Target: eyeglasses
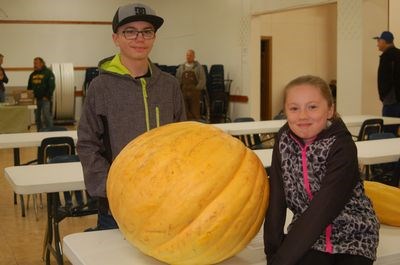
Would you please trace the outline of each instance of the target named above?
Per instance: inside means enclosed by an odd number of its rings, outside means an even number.
[[[122,33],[127,40],[133,40],[138,38],[139,34],[141,34],[144,39],[153,39],[155,36],[155,30],[151,29],[147,29],[140,31],[132,29],[127,29],[123,31],[122,32]]]

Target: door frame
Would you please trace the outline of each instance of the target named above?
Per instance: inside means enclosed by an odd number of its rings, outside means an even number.
[[[268,120],[272,119],[272,37],[268,36],[261,36],[260,41],[260,120]],[[268,49],[267,54],[266,70],[265,73],[262,73],[263,69],[262,65],[263,63],[263,58],[261,52],[262,45],[263,41],[268,43],[267,48]],[[262,79],[266,76],[268,81],[264,83],[264,86],[262,86]],[[266,97],[265,101],[262,97]]]

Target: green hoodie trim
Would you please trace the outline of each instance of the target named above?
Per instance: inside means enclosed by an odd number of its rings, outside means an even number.
[[[113,58],[114,59],[106,61],[100,65],[100,68],[106,71],[119,74],[122,75],[131,75],[130,71],[123,65],[121,61],[120,54],[116,54]]]
[[[156,106],[156,124],[157,128],[160,127],[160,110],[158,106]]]
[[[141,83],[142,87],[142,91],[144,103],[145,111],[146,127],[148,132],[150,129],[149,112],[147,97],[148,99],[147,88],[147,83],[145,79],[146,78],[140,78]]]

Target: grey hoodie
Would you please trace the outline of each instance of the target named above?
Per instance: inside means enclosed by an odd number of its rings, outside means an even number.
[[[128,70],[121,64],[119,55],[101,60],[99,66],[100,74],[90,84],[78,128],[78,135],[77,150],[82,164],[86,188],[92,197],[106,197],[106,180],[111,163],[123,148],[132,140],[144,132],[162,125],[186,120],[183,100],[178,81],[170,74],[160,71],[157,67],[150,63],[150,77],[136,79],[129,75]]]

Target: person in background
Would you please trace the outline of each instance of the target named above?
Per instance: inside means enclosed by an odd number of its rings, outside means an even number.
[[[318,76],[301,76],[290,82],[284,89],[284,110],[288,121],[279,131],[274,147],[270,175],[270,200],[264,227],[264,239],[265,251],[269,265],[372,265],[376,257],[379,233],[379,224],[370,200],[366,197],[359,170],[356,147],[351,135],[346,126],[334,109],[333,98],[328,84]],[[284,230],[287,208],[294,214],[285,236]]]
[[[186,52],[186,62],[180,65],[177,70],[176,76],[180,83],[181,88],[184,96],[186,109],[189,120],[200,120],[200,109],[201,91],[206,89],[206,75],[203,66],[199,62],[195,60],[195,54],[194,50],[190,49]]]
[[[36,102],[37,107],[35,111],[35,120],[38,132],[44,128],[49,128],[53,127],[53,117],[51,109],[52,105],[52,98],[55,87],[55,78],[53,73],[46,65],[44,60],[40,57],[36,57],[33,61],[34,71],[30,74],[28,82],[27,90],[33,90],[34,95]],[[44,120],[44,125],[42,122],[42,115]]]
[[[0,54],[0,102],[4,102],[5,100],[5,88],[4,83],[8,83],[8,78],[3,68],[2,69],[3,59],[4,58],[3,54]]]
[[[377,47],[381,52],[378,70],[378,76],[377,80],[379,97],[383,104],[382,111],[382,116],[393,117],[400,117],[400,50],[394,46],[394,37],[392,33],[388,31],[383,31],[380,36],[374,37],[377,41]],[[393,134],[398,135],[398,125],[391,125],[389,126],[385,126],[385,131],[395,133]]]
[[[168,73],[163,72],[148,59],[156,38],[156,33],[163,23],[163,19],[156,15],[155,11],[148,6],[143,4],[136,3],[119,7],[115,14],[112,24],[112,38],[120,52],[114,56],[102,60],[99,64],[99,75],[90,82],[78,128],[78,136],[77,149],[83,168],[85,185],[90,196],[98,198],[99,206],[98,220],[96,230],[116,228],[117,224],[110,212],[106,192],[106,185],[107,175],[112,162],[120,152],[131,140],[152,129],[170,123],[186,120],[183,98],[176,78]]]

